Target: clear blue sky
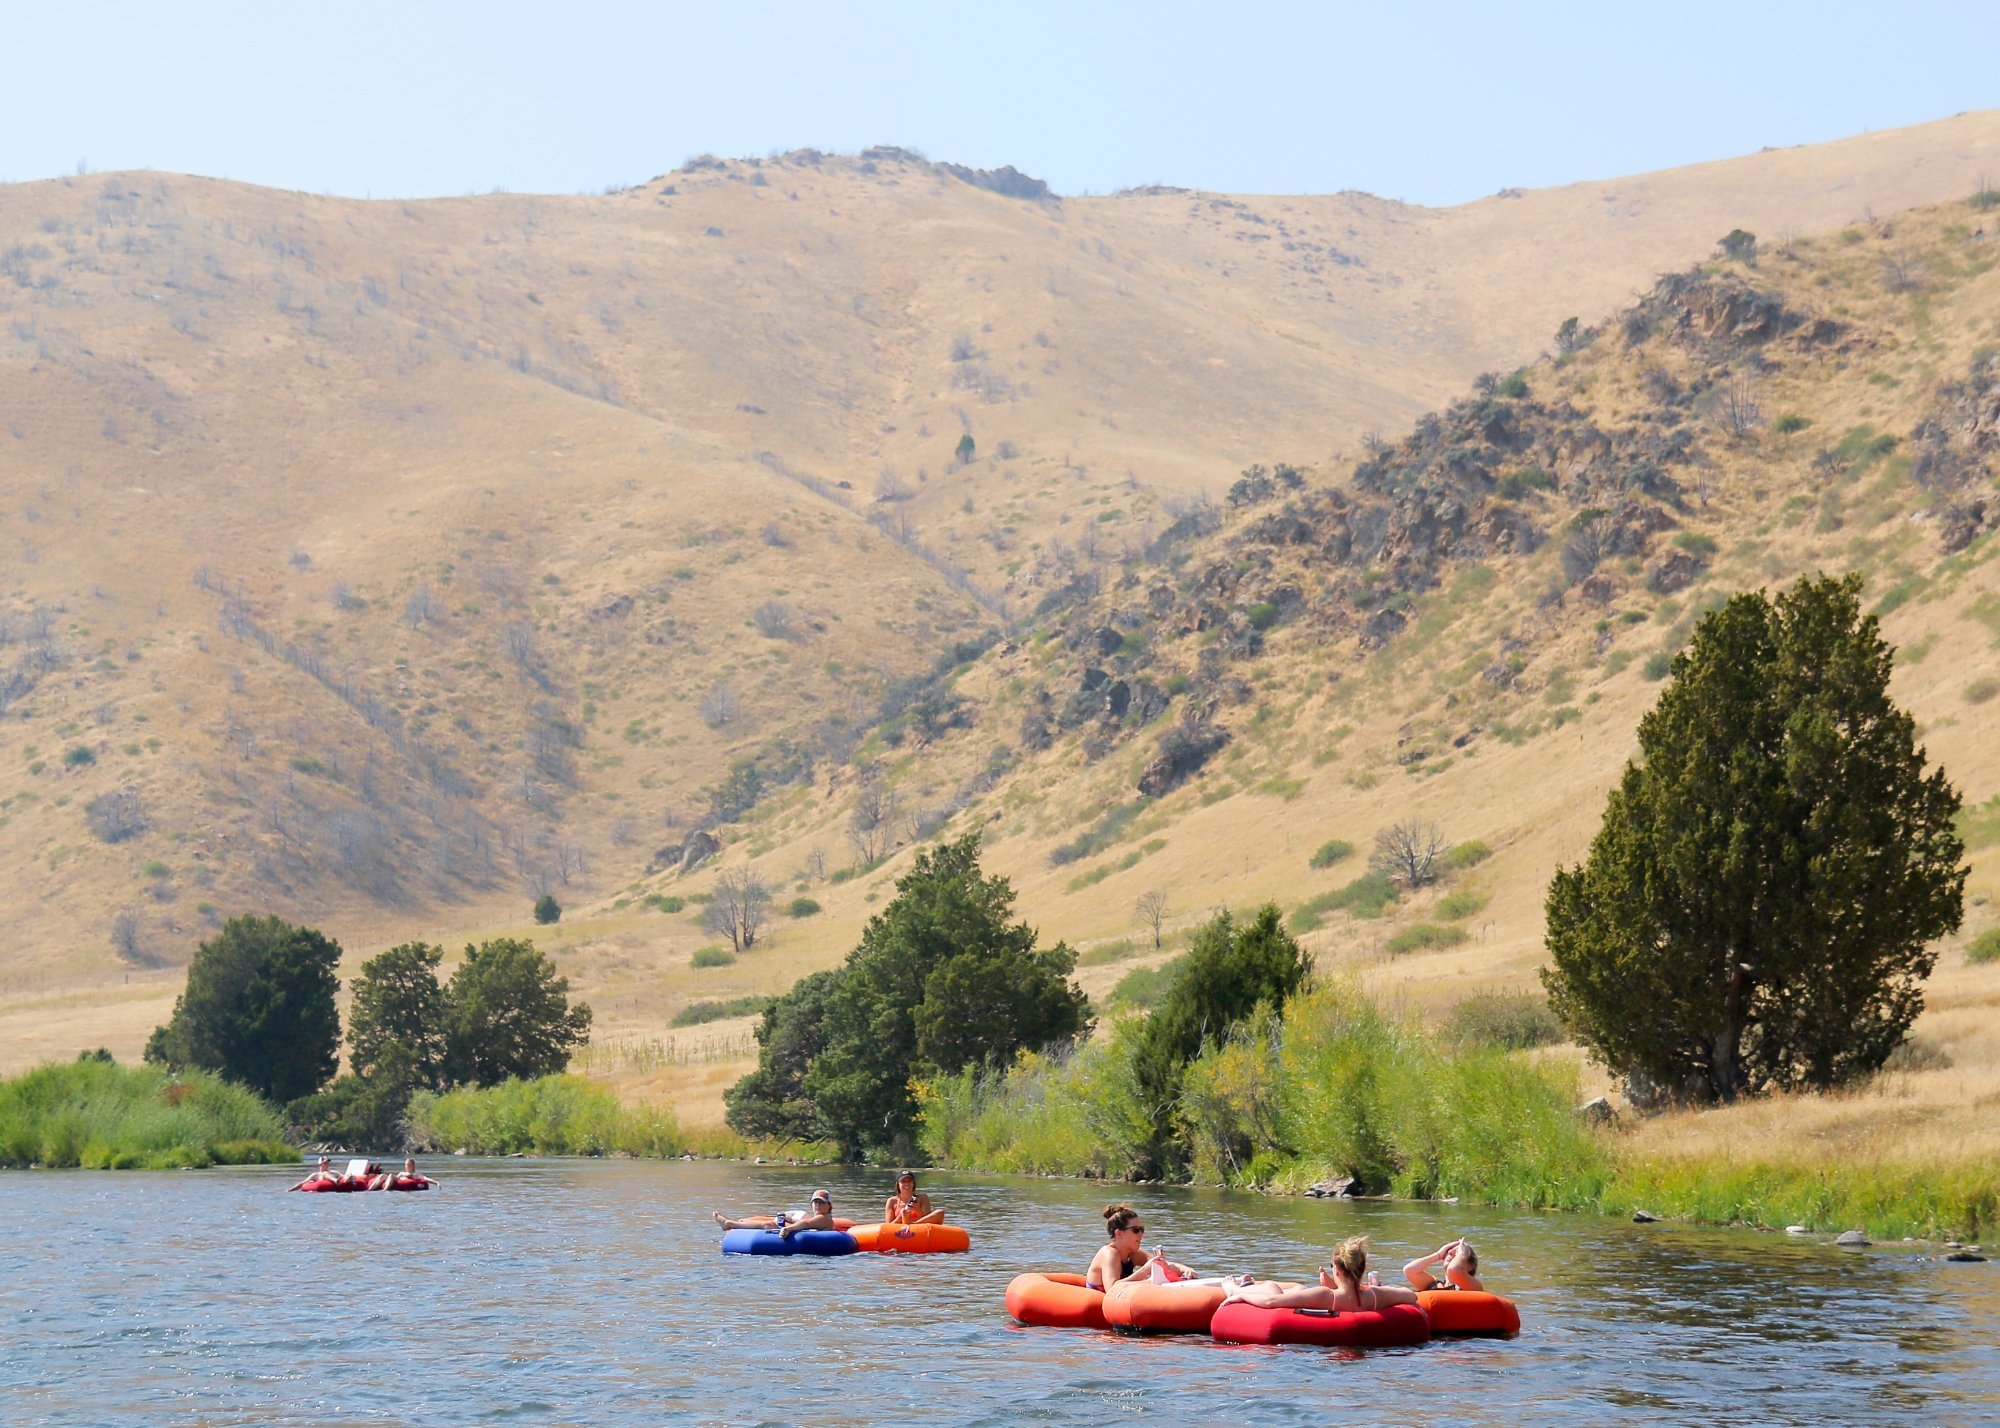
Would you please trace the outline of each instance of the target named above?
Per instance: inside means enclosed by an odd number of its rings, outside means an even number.
[[[1351,188],[1432,204],[1837,138],[2000,104],[2000,3],[1990,0],[1685,3],[1234,3],[810,3],[446,3],[13,0],[0,23],[0,181],[95,169],[152,168],[357,196],[586,191],[661,174],[697,152],[739,157],[806,145],[836,151],[894,142],[977,167],[1012,164],[1070,194],[1155,182],[1238,192],[1322,192]]]

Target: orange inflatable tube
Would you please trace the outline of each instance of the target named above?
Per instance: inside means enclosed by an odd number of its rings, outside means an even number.
[[[1520,1332],[1520,1317],[1512,1300],[1491,1293],[1459,1290],[1433,1290],[1418,1293],[1418,1301],[1430,1320],[1432,1332],[1439,1335],[1463,1335],[1512,1336]]]
[[[936,1223],[913,1223],[890,1222],[874,1225],[854,1226],[851,1231],[863,1252],[898,1253],[942,1253],[963,1252],[969,1249],[969,1234],[964,1228]]]
[[[1104,1295],[1103,1316],[1114,1329],[1138,1333],[1209,1333],[1211,1319],[1226,1297],[1223,1286],[1189,1283],[1153,1283],[1147,1280],[1126,1280],[1112,1286]]]
[[[1066,1273],[1022,1273],[1011,1281],[1006,1292],[1006,1309],[1012,1318],[1023,1325],[1072,1328],[1109,1329],[1104,1309],[1105,1293],[1088,1287],[1083,1276]]]

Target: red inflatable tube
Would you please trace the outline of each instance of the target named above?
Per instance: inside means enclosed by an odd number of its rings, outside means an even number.
[[[344,1178],[336,1181],[316,1180],[303,1183],[293,1188],[306,1193],[351,1193],[366,1192],[367,1186],[361,1181]],[[412,1176],[396,1175],[387,1188],[396,1191],[420,1191],[430,1189],[436,1182],[420,1175]]]
[[[1006,1292],[1006,1309],[1012,1318],[1023,1325],[1072,1328],[1109,1329],[1104,1309],[1104,1292],[1087,1287],[1083,1276],[1065,1273],[1024,1273],[1011,1280]]]
[[[1137,1333],[1208,1333],[1212,1317],[1223,1301],[1226,1290],[1220,1285],[1153,1283],[1147,1280],[1124,1280],[1112,1286],[1103,1297],[1103,1315],[1113,1329]]]
[[[1511,1300],[1491,1293],[1459,1290],[1419,1292],[1418,1300],[1430,1319],[1432,1334],[1437,1335],[1490,1336],[1508,1337],[1520,1333],[1519,1311]]]
[[[1421,1306],[1403,1303],[1374,1311],[1335,1313],[1285,1308],[1263,1308],[1239,1300],[1222,1305],[1211,1319],[1210,1332],[1218,1342],[1269,1345],[1301,1345],[1376,1348],[1416,1346],[1427,1342],[1431,1333],[1430,1321]]]

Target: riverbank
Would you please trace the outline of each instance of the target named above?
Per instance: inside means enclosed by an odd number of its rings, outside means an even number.
[[[1187,1176],[1194,1182],[1300,1194],[1315,1183],[1352,1177],[1360,1190],[1403,1198],[1628,1216],[1641,1212],[1694,1223],[1835,1232],[1860,1228],[1875,1238],[1975,1239],[2000,1222],[2000,1158],[1974,1147],[1959,1152],[1887,1137],[1809,1136],[1798,1125],[1850,1124],[1853,1105],[1910,1096],[1905,1071],[1843,1097],[1791,1097],[1599,1126],[1577,1112],[1586,1090],[1580,1059],[1568,1048],[1512,1049],[1381,1010],[1349,983],[1332,982],[1294,998],[1283,1017],[1242,1029],[1189,1066],[1178,1105]],[[1026,1057],[1001,1075],[964,1075],[923,1087],[923,1149],[934,1162],[966,1170],[1129,1179],[1142,1167],[1148,1129],[1131,1092],[1135,1037],[1129,1023],[1064,1058]]]
[[[282,1163],[296,1158],[275,1113],[254,1094],[203,1071],[174,1075],[157,1066],[127,1067],[88,1056],[78,1061],[44,1066],[0,1082],[0,1166],[105,1169],[170,1169],[228,1164]]]

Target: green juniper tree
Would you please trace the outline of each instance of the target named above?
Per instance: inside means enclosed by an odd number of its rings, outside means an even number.
[[[176,1068],[195,1067],[212,1070],[280,1104],[318,1090],[333,1075],[337,1062],[339,1023],[335,1002],[340,945],[316,930],[269,917],[240,916],[229,920],[213,938],[199,945],[189,968],[186,985],[167,1024],[156,1028],[145,1049],[144,1059]]]
[[[1240,927],[1228,911],[1219,912],[1195,933],[1181,971],[1162,1005],[1146,1020],[1133,1055],[1133,1074],[1137,1092],[1153,1131],[1147,1154],[1156,1173],[1183,1163],[1185,1138],[1178,1111],[1185,1068],[1210,1044],[1219,1042],[1261,1007],[1276,1013],[1310,975],[1312,961],[1282,925],[1278,907],[1268,903]]]
[[[1922,1009],[1921,983],[1936,961],[1927,945],[1958,928],[1966,873],[1954,820],[1960,799],[1940,771],[1928,771],[1911,719],[1888,696],[1893,654],[1859,606],[1860,577],[1804,579],[1776,597],[1742,593],[1705,618],[1673,665],[1673,681],[1639,726],[1640,756],[1627,766],[1584,864],[1558,873],[1547,892],[1548,967],[1542,973],[1554,1011],[1639,1100],[1729,1101],[1762,1088],[1827,1088],[1880,1067]]]
[[[443,949],[419,941],[395,946],[363,964],[355,983],[348,1021],[349,1061],[355,1072],[369,1076],[382,1067],[391,1047],[400,1047],[407,1055],[399,1060],[408,1067],[413,1084],[436,1090],[444,1090],[448,1015],[447,997],[437,975]]]
[[[914,1144],[918,1110],[911,1079],[958,1072],[969,1066],[1003,1064],[1019,1050],[1076,1038],[1090,1028],[1087,999],[1068,979],[1076,958],[1065,944],[1038,950],[1035,929],[1010,920],[1015,894],[1006,879],[981,873],[976,836],[922,851],[898,885],[897,897],[870,921],[836,980],[824,986],[823,1045],[802,1078],[801,1092],[813,1106],[820,1130],[850,1150],[905,1149]]]

